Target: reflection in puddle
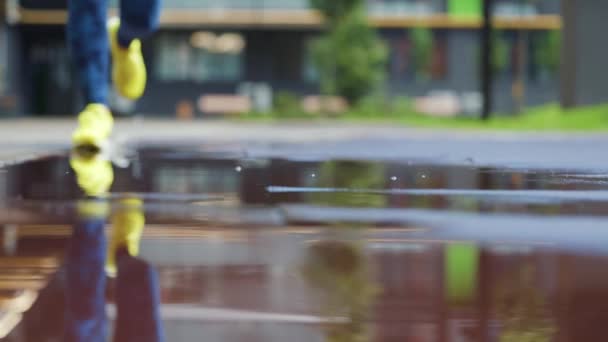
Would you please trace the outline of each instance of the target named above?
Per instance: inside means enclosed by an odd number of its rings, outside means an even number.
[[[140,242],[145,223],[142,200],[135,197],[126,197],[118,200],[119,207],[112,211],[107,196],[114,179],[111,163],[97,154],[86,154],[74,153],[70,159],[70,165],[75,173],[78,186],[88,198],[77,201],[75,222],[68,239],[68,246],[64,261],[63,278],[65,293],[65,308],[63,313],[59,312],[65,319],[63,335],[66,341],[105,341],[113,335],[112,341],[164,341],[164,334],[159,314],[160,300],[160,292],[157,271],[145,261],[139,258]],[[106,314],[106,293],[108,289],[112,290],[116,309],[113,334],[109,334],[109,326]],[[110,216],[111,226],[110,236],[107,242],[105,229],[108,216]],[[107,277],[113,278],[113,287],[107,285]]]
[[[309,285],[321,293],[321,312],[329,316],[345,315],[345,322],[341,324],[328,325],[325,329],[325,341],[331,342],[346,341],[368,341],[371,337],[368,324],[375,295],[379,290],[378,286],[371,281],[367,261],[363,255],[363,248],[356,243],[333,240],[327,240],[310,245],[304,264],[302,272]]]
[[[608,197],[607,176],[567,170],[507,170],[392,162],[251,160],[209,154],[199,150],[143,149],[134,157],[129,168],[93,168],[90,183],[76,177],[67,158],[55,157],[13,166],[1,173],[0,215],[2,246],[0,253],[0,332],[9,341],[57,341],[72,332],[73,340],[89,341],[76,326],[86,321],[92,335],[118,341],[121,332],[148,333],[144,340],[201,341],[603,341],[603,325],[608,319]],[[111,194],[94,200],[111,183]],[[90,185],[89,198],[83,198],[82,187]]]
[[[497,291],[496,298],[496,305],[498,314],[498,318],[503,324],[502,332],[500,334],[500,341],[537,341],[541,342],[546,341],[551,341],[554,339],[556,330],[554,321],[546,307],[547,305],[545,296],[539,289],[534,286],[533,278],[537,277],[537,271],[534,265],[524,265],[510,274],[505,274],[500,286]]]

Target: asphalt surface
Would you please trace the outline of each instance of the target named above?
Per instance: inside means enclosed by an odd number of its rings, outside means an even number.
[[[608,159],[605,154],[608,147],[608,135],[602,134],[528,132],[524,133],[502,132],[431,130],[368,124],[357,124],[329,122],[276,124],[216,121],[179,122],[167,120],[146,120],[136,119],[118,120],[113,140],[118,145],[191,145],[195,144],[206,150],[257,157],[278,157],[296,159],[331,159],[390,160],[410,160],[414,162],[430,162],[438,164],[471,164],[477,166],[488,166],[528,168],[595,170],[601,172],[608,170]],[[0,160],[5,162],[13,160],[33,157],[40,154],[69,148],[71,132],[75,124],[73,120],[60,119],[56,120],[7,120],[0,123]]]

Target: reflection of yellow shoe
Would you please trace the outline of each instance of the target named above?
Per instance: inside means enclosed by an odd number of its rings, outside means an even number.
[[[112,216],[112,229],[110,241],[108,249],[106,264],[106,273],[110,276],[115,276],[117,271],[116,260],[116,255],[123,248],[130,256],[137,256],[139,253],[139,245],[144,227],[145,221],[142,200],[132,198],[119,201],[120,206]]]
[[[109,110],[105,105],[93,103],[86,106],[86,107],[78,116],[79,125],[73,134],[72,138],[74,146],[90,145],[100,147],[107,141],[111,133],[113,125],[113,119]]]
[[[120,25],[120,20],[117,18],[111,18],[108,23],[108,29],[112,54],[112,77],[113,83],[119,94],[129,99],[135,100],[141,97],[145,89],[147,76],[146,69],[141,49],[141,41],[137,39],[133,40],[128,48],[121,47],[118,43],[118,32]]]
[[[99,197],[107,194],[113,182],[114,176],[112,166],[110,161],[103,158],[98,154],[90,156],[84,156],[76,154],[73,154],[70,160],[70,164],[76,175],[77,183],[86,195],[95,197]]]

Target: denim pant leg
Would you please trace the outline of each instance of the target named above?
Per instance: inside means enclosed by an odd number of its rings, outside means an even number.
[[[107,103],[109,83],[108,77],[109,63],[109,44],[106,24],[107,18],[107,0],[68,0],[68,7],[69,16],[67,26],[67,37],[72,58],[86,103]],[[134,0],[126,0],[129,2]]]
[[[117,315],[114,342],[164,342],[164,331],[160,314],[160,287],[157,273],[154,268],[144,261],[129,255],[125,252],[117,256],[117,264],[118,270],[116,282],[116,295]]]
[[[65,263],[66,277],[66,299],[65,342],[80,342],[84,341],[97,342],[107,342],[107,321],[105,307],[105,292],[106,284],[105,263],[106,255],[105,220],[96,218],[81,221],[74,225]]]
[[[129,46],[130,42],[135,39],[144,38],[154,32],[158,27],[161,8],[161,0],[122,0],[120,3],[120,9],[121,25],[118,34],[118,41],[121,46],[125,47]]]

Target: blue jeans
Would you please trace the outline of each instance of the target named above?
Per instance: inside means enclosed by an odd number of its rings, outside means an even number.
[[[107,104],[108,97],[109,53],[109,46],[107,28],[107,0],[68,0],[68,6],[69,16],[67,26],[67,35],[73,62],[76,67],[80,86],[83,92],[86,103],[98,103]],[[160,12],[160,0],[121,0],[120,5],[120,14],[121,24],[118,34],[118,44],[126,48],[133,39],[143,38],[155,31],[158,27]]]
[[[74,225],[65,264],[66,276],[66,313],[65,342],[107,342],[108,326],[105,309],[106,301],[106,283],[105,264],[107,244],[104,231],[105,219],[93,218],[83,220]],[[159,313],[160,301],[160,292],[158,276],[154,269],[142,260],[132,257],[125,252],[117,254],[117,273],[115,298],[117,313],[114,337],[114,342],[164,342],[164,334]]]

